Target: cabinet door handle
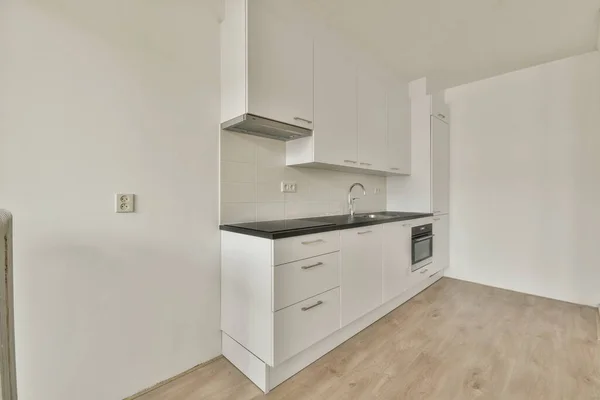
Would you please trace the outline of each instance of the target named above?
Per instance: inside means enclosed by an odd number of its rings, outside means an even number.
[[[314,244],[324,242],[326,242],[322,239],[316,239],[318,240],[311,241],[301,242],[301,244],[306,245]]]
[[[433,218],[434,221],[438,221],[442,219],[440,218]]]
[[[317,267],[323,265],[323,263],[322,262],[318,262],[318,263],[311,265],[306,266],[302,266],[301,269],[306,270]]]
[[[396,171],[400,169],[399,168],[393,167],[389,169],[394,170]]]
[[[309,124],[312,124],[312,121],[299,117],[294,117],[294,120],[301,121],[305,122]]]
[[[419,273],[424,274],[428,272],[428,269],[425,269],[423,270]]]
[[[359,232],[356,233],[359,235],[361,235],[371,233],[374,231],[370,230],[369,231]]]
[[[442,211],[439,210],[435,210],[432,212],[436,213],[440,213]]]
[[[411,224],[402,224],[403,227],[407,227],[411,226]]]
[[[349,160],[344,160],[344,162],[348,163],[357,164],[357,161]]]
[[[316,307],[323,304],[323,301],[319,301],[313,305],[306,307],[302,307],[301,310],[303,311],[307,311]]]
[[[446,118],[444,114],[438,113],[437,116],[444,119]]]
[[[373,164],[369,163],[361,162],[360,165],[372,166],[371,165]]]

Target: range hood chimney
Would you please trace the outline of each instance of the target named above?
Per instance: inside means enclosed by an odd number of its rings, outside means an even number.
[[[301,127],[247,113],[225,122],[221,124],[221,128],[225,130],[262,137],[284,141],[288,141],[305,137],[312,136],[312,130]]]

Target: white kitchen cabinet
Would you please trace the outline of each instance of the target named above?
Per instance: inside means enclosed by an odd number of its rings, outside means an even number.
[[[382,304],[382,225],[353,229],[340,231],[341,239],[341,318],[342,326],[345,326]]]
[[[340,273],[339,262],[339,252],[335,252],[274,267],[273,280],[273,311],[277,311],[303,300],[314,296],[339,286],[339,277]]]
[[[433,230],[434,234],[433,251],[433,264],[431,270],[433,273],[449,267],[450,256],[449,251],[449,215],[440,215],[433,218]]]
[[[274,313],[274,365],[279,364],[324,338],[340,328],[340,292],[338,287],[305,300]]]
[[[431,107],[430,111],[431,115],[447,123],[450,123],[450,111],[448,106],[445,101],[445,97],[444,92],[441,92],[431,95]]]
[[[383,224],[383,270],[382,274],[383,294],[383,303],[387,302],[398,296],[410,287],[411,251],[411,223],[407,221]]]
[[[221,120],[224,122],[244,114],[249,113],[309,129],[313,129],[313,38],[300,16],[271,0],[225,0],[225,19],[221,25],[221,82],[222,100]]]
[[[358,161],[361,168],[377,170],[381,171],[386,170],[387,150],[387,107],[386,88],[377,78],[362,69],[358,74]]]
[[[387,93],[388,122],[387,147],[387,170],[394,173],[410,175],[411,171],[411,104],[407,85],[392,85]]]
[[[265,238],[223,230],[221,234],[221,322],[223,355],[260,388],[267,392],[280,384],[319,358],[390,312],[441,278],[443,274],[433,272],[432,265],[411,273],[411,227],[433,222],[431,216],[418,219],[272,240]],[[441,236],[443,228],[438,224],[435,234]]]
[[[326,38],[322,38],[315,41],[314,72],[315,83],[314,88],[314,160],[318,162],[335,165],[358,166],[357,133],[357,88],[355,63],[339,44]]]
[[[431,117],[431,146],[432,168],[432,210],[434,214],[447,214],[449,211],[449,182],[450,176],[449,172],[450,166],[450,150],[449,125],[435,117]]]

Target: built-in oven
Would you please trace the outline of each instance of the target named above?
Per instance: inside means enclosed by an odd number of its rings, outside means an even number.
[[[430,223],[423,225],[412,227],[412,264],[411,271],[414,272],[424,267],[432,262],[433,254],[433,225]]]

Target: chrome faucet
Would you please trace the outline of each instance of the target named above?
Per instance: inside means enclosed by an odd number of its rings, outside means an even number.
[[[355,212],[355,200],[359,199],[357,198],[352,197],[352,191],[355,186],[359,186],[363,191],[363,195],[367,196],[366,195],[366,191],[364,186],[360,183],[355,183],[350,186],[350,188],[348,194],[348,204],[351,217],[352,216],[354,216]]]

